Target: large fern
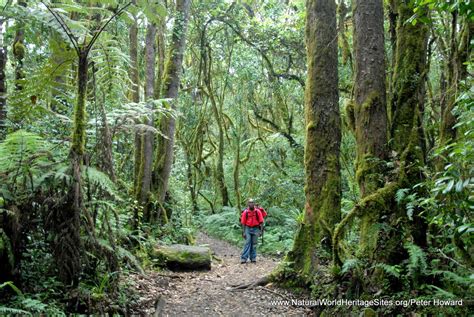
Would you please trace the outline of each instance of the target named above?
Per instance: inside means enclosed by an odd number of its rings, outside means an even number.
[[[0,194],[8,200],[19,199],[23,199],[25,195],[32,193],[35,188],[36,180],[46,168],[50,167],[52,160],[52,156],[48,149],[47,144],[39,135],[23,130],[19,130],[8,135],[5,141],[0,143],[0,170]]]

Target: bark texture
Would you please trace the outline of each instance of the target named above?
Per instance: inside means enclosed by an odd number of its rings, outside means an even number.
[[[305,192],[306,200],[304,219],[297,233],[292,251],[288,254],[288,260],[293,263],[295,271],[303,278],[312,276],[317,268],[321,253],[317,250],[330,250],[334,225],[340,220],[341,183],[340,178],[340,165],[339,160],[341,136],[341,126],[338,99],[337,45],[336,16],[336,5],[334,0],[307,0],[306,38],[308,65],[308,72],[305,96],[306,142],[304,159],[306,178]]]
[[[24,29],[20,27],[16,30],[15,38],[13,44],[13,50],[12,50],[15,61],[15,89],[20,90],[23,88],[22,81],[25,77],[23,66],[23,61],[25,57],[26,53],[26,47],[24,41]],[[17,5],[24,7],[28,6],[27,5],[26,1],[18,1]]]
[[[7,58],[7,52],[6,47],[3,47],[3,41],[0,41],[0,140],[3,140],[6,134],[6,129],[7,107],[6,96],[7,90],[6,79],[6,75],[5,71]],[[1,28],[4,21],[0,21],[0,34],[1,32]]]
[[[153,155],[154,141],[154,134],[151,129],[153,128],[154,124],[153,116],[144,123],[148,126],[148,129],[142,130],[140,134],[141,141],[140,142],[141,148],[137,149],[140,153],[140,163],[137,184],[137,198],[140,204],[142,204],[144,208],[144,214],[145,220],[149,221],[150,219],[148,204],[149,200],[152,181]],[[155,92],[155,71],[156,49],[155,44],[156,30],[156,26],[150,23],[148,23],[145,41],[145,98],[150,109],[152,109]]]
[[[383,13],[383,0],[355,0],[353,4],[355,72],[354,101],[352,105],[355,122],[354,130],[357,146],[356,176],[362,199],[384,186],[384,168],[387,155],[387,122],[385,72]],[[376,224],[380,215],[380,210],[369,210],[361,216],[360,241],[360,247],[363,254],[370,255],[376,246],[376,235],[371,228]]]
[[[179,86],[186,40],[186,35],[189,17],[191,0],[177,0],[176,5],[177,16],[176,16],[168,58],[165,67],[160,97],[173,99],[171,103],[171,108],[176,109]],[[173,161],[174,151],[175,131],[176,123],[174,118],[163,117],[160,123],[161,132],[168,138],[159,138],[156,164],[155,164],[156,190],[156,197],[161,204],[164,202],[168,186]]]
[[[451,39],[450,50],[447,66],[448,71],[447,86],[445,90],[444,103],[441,108],[440,146],[444,146],[450,141],[456,140],[456,129],[454,128],[456,120],[452,112],[457,98],[459,94],[459,83],[467,77],[467,67],[465,64],[470,58],[472,54],[472,46],[470,44],[474,34],[474,22],[470,20],[461,21],[460,32],[457,32],[457,11],[452,13]],[[440,169],[445,166],[440,165]]]
[[[81,267],[82,245],[80,234],[81,223],[80,219],[83,206],[82,187],[82,183],[81,178],[86,136],[86,105],[88,70],[88,64],[87,51],[83,49],[78,52],[78,87],[76,104],[74,109],[73,122],[73,130],[72,141],[69,155],[71,167],[72,182],[66,197],[62,202],[53,209],[53,214],[50,218],[52,228],[55,233],[53,243],[54,257],[58,267],[59,278],[67,285],[77,286],[82,269]]]
[[[398,14],[395,62],[393,78],[393,91],[390,105],[393,116],[391,124],[391,140],[392,150],[396,153],[397,159],[400,163],[400,170],[398,178],[398,183],[401,188],[408,188],[422,181],[422,170],[425,165],[425,144],[422,123],[424,108],[425,84],[427,68],[427,43],[429,30],[427,24],[419,24],[415,26],[406,22],[413,14],[413,8],[404,1],[396,0],[393,5]],[[415,210],[409,231],[412,235],[414,242],[422,246],[426,245],[426,224]],[[406,219],[406,210],[402,205],[398,214]],[[393,239],[392,244],[399,243],[398,239]]]

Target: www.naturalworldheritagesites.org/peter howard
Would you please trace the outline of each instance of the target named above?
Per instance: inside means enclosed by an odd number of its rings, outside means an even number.
[[[316,306],[361,306],[365,307],[376,306],[401,306],[405,307],[412,306],[463,306],[464,302],[463,299],[451,300],[453,299],[440,299],[436,298],[434,299],[403,299],[399,300],[387,299],[381,299],[363,300],[357,299],[353,300],[345,299],[319,299],[311,300],[305,299],[277,300],[271,301],[271,305],[279,306],[280,305],[285,306],[289,305],[294,306],[309,306],[307,307]]]

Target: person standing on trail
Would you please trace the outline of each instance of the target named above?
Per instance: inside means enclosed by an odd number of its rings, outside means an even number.
[[[261,233],[263,229],[264,218],[267,214],[264,209],[260,207],[255,205],[255,201],[252,199],[248,199],[248,207],[242,212],[240,221],[242,225],[242,236],[245,240],[245,244],[241,256],[241,264],[246,263],[249,258],[252,263],[256,263],[256,250],[257,240]]]

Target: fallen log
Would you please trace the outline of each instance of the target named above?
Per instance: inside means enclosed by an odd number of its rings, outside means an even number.
[[[211,262],[212,258],[210,249],[208,247],[198,246],[193,246],[178,244],[173,245],[161,245],[155,248],[153,253],[153,257],[156,258],[159,266],[163,266],[175,271],[186,270],[211,270]]]

